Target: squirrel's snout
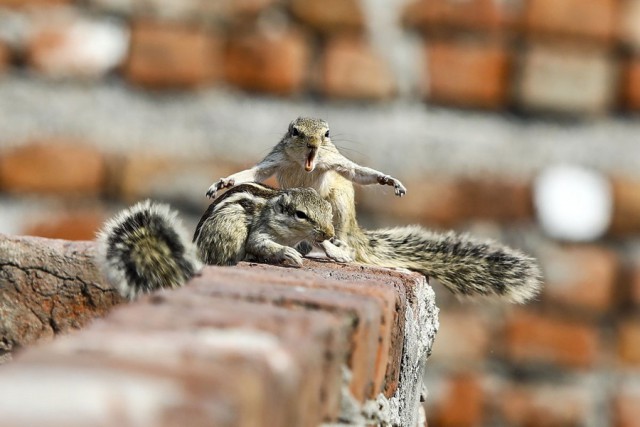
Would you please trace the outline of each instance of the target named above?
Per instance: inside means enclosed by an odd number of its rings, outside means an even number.
[[[321,230],[318,234],[319,242],[325,241],[333,238],[335,234],[333,226],[330,224],[328,228],[324,230]]]

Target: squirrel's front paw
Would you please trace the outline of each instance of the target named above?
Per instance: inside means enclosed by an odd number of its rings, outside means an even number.
[[[303,263],[303,259],[300,253],[294,249],[290,247],[284,247],[280,255],[281,259],[280,262],[287,266],[296,267],[302,267]]]
[[[235,180],[232,178],[221,178],[216,182],[210,186],[206,194],[206,196],[212,199],[216,197],[216,194],[219,190],[232,187],[235,185]]]
[[[398,180],[388,175],[382,175],[378,177],[378,183],[382,185],[389,185],[394,187],[395,195],[401,197],[406,194],[407,191],[403,184]]]
[[[351,249],[343,242],[335,238],[330,244],[324,244],[323,248],[327,256],[334,261],[342,263],[348,263],[354,260]]]

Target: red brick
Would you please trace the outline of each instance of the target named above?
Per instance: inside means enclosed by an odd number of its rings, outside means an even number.
[[[612,181],[613,197],[614,205],[613,216],[610,228],[610,232],[615,235],[624,236],[632,233],[636,233],[640,232],[640,180],[614,178]]]
[[[35,142],[25,146],[21,146],[5,153],[0,159],[0,180],[7,191],[14,193],[32,192],[43,193],[52,193],[64,195],[97,195],[102,192],[106,176],[105,160],[100,152],[93,148],[79,143],[53,141]]]
[[[627,108],[635,110],[640,110],[640,57],[635,57],[625,63],[625,67],[623,75],[622,90],[622,95],[624,106]],[[638,2],[639,6],[640,2]]]
[[[109,72],[121,66],[125,58],[128,46],[128,34],[124,27],[108,20],[89,19],[71,14],[54,14],[45,18],[35,19],[26,41],[25,52],[27,64],[39,72],[50,77],[97,78],[103,77]]]
[[[359,208],[371,215],[381,217],[379,221],[386,222],[391,218],[397,218],[406,223],[418,222],[450,228],[473,219],[484,219],[506,222],[529,221],[533,216],[531,198],[531,187],[529,183],[504,177],[485,178],[473,180],[439,176],[433,176],[403,179],[404,184],[409,188],[420,188],[420,192],[414,192],[410,198],[403,198],[390,203],[378,194],[370,192],[360,192]]]
[[[46,6],[58,6],[67,5],[73,2],[75,0],[0,0],[0,7],[22,8],[26,8]]]
[[[177,24],[142,21],[134,22],[132,30],[130,54],[124,70],[126,78],[135,83],[146,87],[157,88],[173,87],[188,88],[206,85],[215,80],[221,67],[221,44],[212,34],[196,27]]]
[[[638,22],[640,22],[640,0],[621,0],[620,3],[619,25],[622,40],[636,52],[640,52],[640,26],[638,26]]]
[[[48,213],[47,218],[29,225],[21,234],[36,236],[54,239],[79,240],[93,240],[106,219],[104,213],[93,210],[81,212],[83,211],[63,213],[59,215]]]
[[[435,41],[427,43],[426,48],[427,65],[425,69],[423,79],[427,100],[435,102],[464,107],[495,108],[501,108],[506,104],[508,95],[511,60],[509,53],[501,44],[482,42],[457,40],[459,41]]]
[[[320,2],[312,0],[290,0],[290,6],[291,10],[295,17],[303,23],[313,28],[318,31],[330,34],[336,34],[337,32],[354,31],[360,32],[364,30],[365,24],[364,14],[361,5],[362,3],[356,0],[327,0]]]
[[[528,47],[521,62],[520,78],[518,82],[516,94],[519,105],[526,110],[555,112],[573,114],[602,114],[608,111],[612,105],[616,94],[616,68],[609,51],[586,45],[565,45],[557,43],[553,45],[547,44],[535,44]]]
[[[285,269],[274,270],[264,265],[250,265],[242,264],[238,268],[253,275],[262,271],[270,273],[268,277],[272,280],[280,273],[279,282],[290,286],[298,286],[302,283],[309,288],[326,289],[376,299],[381,309],[382,316],[378,339],[373,386],[374,396],[382,391],[388,398],[392,397],[396,390],[399,378],[399,368],[401,362],[405,313],[404,309],[406,302],[405,285],[397,276],[383,270],[363,270],[358,267],[346,265],[329,265],[308,261],[304,271],[297,270],[292,272]]]
[[[440,326],[429,363],[436,363],[454,367],[463,366],[469,366],[475,364],[483,364],[487,356],[491,342],[491,326],[478,311],[473,310],[469,312],[441,312],[439,316]]]
[[[604,41],[612,41],[616,35],[618,12],[618,0],[591,0],[587,2],[579,0],[528,0],[526,9],[525,19],[528,30],[535,34],[551,34],[561,36],[569,36],[584,37]]]
[[[618,427],[636,427],[640,426],[640,384],[631,382],[627,383],[617,387],[616,394],[613,403],[613,415],[614,421],[613,426]]]
[[[322,74],[321,91],[330,98],[344,98],[365,100],[370,99],[387,99],[395,94],[395,84],[394,77],[387,62],[365,41],[359,38],[337,37],[327,41],[322,62]]]
[[[631,270],[629,276],[629,291],[628,295],[629,301],[630,303],[640,308],[640,260],[637,260]]]
[[[418,28],[425,31],[430,31],[441,28],[449,28],[457,30],[496,30],[515,25],[520,21],[522,12],[521,7],[511,2],[497,2],[490,0],[473,0],[467,1],[445,0],[417,0],[407,5],[403,12],[403,21],[406,26]]]
[[[475,375],[461,374],[445,379],[438,387],[437,391],[430,390],[427,401],[427,416],[429,425],[444,427],[454,427],[477,426],[482,425],[484,414],[483,406],[484,404],[484,392],[479,378]]]
[[[508,387],[497,400],[499,404],[499,409],[506,425],[528,427],[569,426],[587,425],[593,419],[591,410],[593,403],[587,391],[583,386],[548,384],[543,385],[513,386]]]
[[[631,318],[621,322],[618,326],[617,347],[618,357],[621,362],[628,365],[640,366],[640,318]]]
[[[299,32],[292,29],[282,33],[265,31],[239,35],[232,37],[226,50],[225,63],[225,75],[228,82],[243,89],[254,91],[265,92],[281,95],[290,95],[300,92],[304,87],[309,66],[310,53],[306,38]]]
[[[545,274],[546,284],[543,289],[544,296],[552,301],[602,314],[610,310],[614,302],[616,281],[619,273],[619,263],[615,252],[604,247],[592,246],[570,246],[554,251],[546,251],[542,258]]]
[[[200,182],[203,189],[219,178],[251,166],[247,164],[240,164],[222,159],[218,156],[217,160],[189,158],[178,158],[174,157],[141,153],[132,153],[123,158],[113,160],[112,164],[113,186],[110,190],[115,197],[122,198],[130,203],[145,198],[173,201],[204,209],[211,202],[204,196],[204,192],[193,191],[193,182]]]
[[[9,48],[6,44],[1,41],[0,42],[0,73],[3,73],[8,67],[11,61],[11,52]]]
[[[598,331],[594,324],[574,322],[553,316],[538,314],[519,310],[512,313],[507,320],[504,334],[506,355],[516,364],[554,364],[569,368],[589,368],[597,362],[600,350]]]
[[[327,311],[354,322],[354,329],[351,337],[352,345],[349,366],[353,373],[350,389],[356,399],[363,402],[365,398],[375,397],[373,380],[378,349],[379,330],[382,319],[381,309],[374,297],[357,296],[320,289],[312,289],[301,285],[297,287],[276,281],[260,282],[261,273],[250,273],[240,276],[238,272],[223,268],[204,270],[204,274],[191,282],[191,290],[206,296],[225,297],[233,300],[258,301],[284,307],[298,307],[306,309]],[[299,289],[306,289],[302,293]]]

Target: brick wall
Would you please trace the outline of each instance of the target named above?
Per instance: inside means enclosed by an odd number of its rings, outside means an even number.
[[[333,1],[322,6],[311,0],[222,1],[213,3],[180,1],[171,6],[163,1],[44,1],[28,0],[0,2],[0,72],[23,70],[52,78],[106,79],[113,74],[136,86],[157,89],[229,86],[246,91],[285,96],[318,95],[326,99],[363,100],[388,100],[398,97],[420,97],[429,103],[496,110],[513,108],[526,112],[549,112],[592,115],[622,110],[637,110],[639,105],[638,62],[640,7],[636,0],[597,0],[585,4],[576,0],[511,0],[499,2],[488,0],[419,0],[382,6],[366,0]],[[405,46],[407,40],[417,40],[409,72],[391,52]],[[387,15],[388,26],[377,25],[376,16]]]
[[[195,103],[207,89],[287,100],[287,114],[310,100],[332,103],[338,116],[343,105],[390,105],[380,113],[357,113],[375,129],[382,117],[393,116],[394,101],[497,111],[543,112],[549,117],[616,113],[640,109],[640,2],[632,0],[562,1],[423,0],[391,11],[393,28],[373,27],[376,2],[283,0],[213,2],[0,0],[0,80],[42,88],[52,112],[61,107],[48,88],[116,86],[137,95],[122,102],[148,102],[195,127],[201,124],[181,116],[180,106],[166,107],[164,95]],[[500,239],[539,256],[545,272],[545,289],[538,301],[523,307],[500,307],[487,302],[458,302],[435,285],[442,313],[440,331],[429,363],[427,413],[430,426],[527,425],[639,425],[640,385],[639,314],[640,310],[640,175],[634,160],[640,158],[633,115],[601,128],[586,120],[548,133],[540,122],[523,120],[517,126],[543,129],[536,138],[518,133],[510,122],[492,127],[466,111],[456,123],[468,123],[474,134],[463,163],[472,172],[444,174],[430,167],[457,155],[459,130],[453,125],[441,151],[428,138],[441,135],[424,132],[424,148],[392,173],[404,181],[410,193],[402,200],[369,188],[359,192],[358,212],[368,226],[419,223],[436,228],[454,228]],[[7,109],[15,123],[0,122],[2,131],[27,128],[38,136],[0,146],[0,213],[16,233],[81,240],[91,239],[103,220],[120,207],[147,196],[168,201],[196,220],[207,202],[202,195],[212,180],[253,164],[283,132],[287,122],[277,123],[278,134],[260,135],[260,148],[250,147],[251,158],[210,148],[173,156],[152,141],[132,152],[126,143],[143,139],[129,129],[100,127],[94,141],[81,134],[82,127],[59,130],[46,114],[22,117]],[[607,160],[606,177],[613,190],[613,218],[606,235],[594,241],[573,244],[552,239],[541,232],[533,201],[534,170],[518,171],[529,154],[539,165],[558,160],[593,164]],[[88,363],[74,338],[15,363],[14,379],[24,385],[25,370],[41,363],[40,357],[55,353],[62,373],[77,360],[87,364],[88,371],[129,372],[140,363],[116,353],[106,368]],[[475,168],[486,140],[497,136],[510,140],[511,154],[490,171]],[[137,337],[118,337],[119,320],[154,309],[152,301],[120,311],[101,326],[87,331],[86,345],[98,345],[93,338],[103,327],[116,342]],[[185,373],[170,371],[162,384],[203,400],[209,391],[186,390],[200,371]],[[570,151],[558,134],[570,134],[581,143],[596,132],[601,134]],[[76,102],[79,117],[93,105],[73,92],[63,99]],[[262,308],[258,319],[277,319],[283,307]],[[369,165],[382,169],[385,155],[390,162],[399,155],[390,148]],[[302,334],[296,325],[280,344],[289,352],[290,340]],[[402,138],[406,121],[391,121],[387,125]],[[236,124],[243,138],[255,138],[251,125]],[[154,367],[145,377],[151,389],[160,383]],[[161,301],[158,313],[171,313],[174,302]],[[234,390],[234,404],[247,405],[241,390]],[[387,384],[376,361],[377,370],[375,384]],[[552,157],[543,156],[552,143],[560,146]],[[344,125],[345,138],[363,138]],[[178,152],[185,141],[167,136]],[[211,381],[224,381],[225,372],[213,372]],[[264,102],[263,108],[278,109],[284,104]],[[243,302],[238,311],[254,307],[256,301]],[[123,149],[113,150],[108,141],[116,139]],[[256,381],[264,381],[271,373],[267,368]],[[414,167],[432,157],[429,168]],[[408,65],[401,60],[408,50],[411,58]],[[188,409],[178,407],[176,420]],[[433,114],[417,119],[435,121]],[[542,147],[525,151],[523,145]]]

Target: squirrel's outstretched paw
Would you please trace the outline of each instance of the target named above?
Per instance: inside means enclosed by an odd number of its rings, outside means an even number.
[[[227,188],[233,187],[235,184],[235,180],[231,178],[221,178],[216,182],[210,186],[206,193],[206,196],[212,199],[216,197],[217,191]]]
[[[389,185],[394,187],[395,195],[401,197],[406,194],[407,191],[403,184],[398,180],[388,175],[382,175],[378,177],[378,183],[382,185]]]
[[[285,247],[280,254],[281,258],[281,262],[285,265],[293,267],[302,267],[303,263],[303,259],[300,253],[294,249],[290,247]]]

